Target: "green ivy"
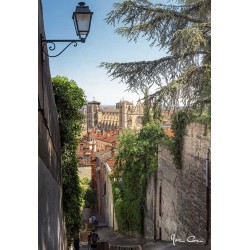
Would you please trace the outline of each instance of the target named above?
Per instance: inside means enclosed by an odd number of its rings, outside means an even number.
[[[82,106],[87,103],[83,90],[77,86],[76,82],[65,77],[57,76],[52,79],[53,87],[59,120],[62,160],[61,164],[62,166],[62,178],[63,200],[63,208],[66,226],[66,231],[68,247],[72,244],[74,238],[79,232],[81,225],[81,216],[82,196],[81,198],[82,191],[78,174],[78,168],[77,170],[78,161],[76,153],[78,141],[78,137],[80,134],[81,124],[83,117],[79,111]]]
[[[136,234],[143,235],[144,215],[145,202],[147,182],[150,175],[152,173],[157,169],[157,163],[158,143],[165,138],[165,133],[159,124],[151,122],[146,124],[140,131],[139,134],[130,130],[125,130],[119,139],[118,152],[116,159],[116,167],[113,176],[111,177],[113,193],[114,204],[118,229],[122,232],[129,234]]]
[[[91,184],[91,180],[87,178],[82,178],[81,180],[80,178],[80,183],[81,193],[80,197],[81,203],[81,209],[83,209],[85,207],[89,208],[93,208],[97,201],[96,198],[96,194],[95,190],[92,189]]]
[[[200,113],[199,113],[189,110],[182,109],[175,113],[172,117],[172,122],[171,129],[172,129],[174,133],[174,137],[172,138],[167,137],[166,142],[169,148],[171,153],[173,156],[173,160],[175,165],[177,169],[181,169],[182,167],[182,153],[183,149],[184,137],[186,134],[186,128],[189,123],[193,122],[197,122],[206,125],[204,135],[206,134],[206,129],[210,127],[211,117],[210,113],[208,109],[202,111],[204,112]]]

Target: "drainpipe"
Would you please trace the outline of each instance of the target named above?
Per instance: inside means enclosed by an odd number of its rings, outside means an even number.
[[[210,213],[209,207],[210,209],[209,202],[209,165],[210,155],[210,151],[208,148],[206,155],[206,241],[205,245],[208,245],[209,237],[209,211]]]

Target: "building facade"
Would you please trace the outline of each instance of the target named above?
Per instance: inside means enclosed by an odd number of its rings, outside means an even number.
[[[92,128],[100,129],[104,129],[105,131],[110,130],[115,130],[118,128],[130,128],[135,130],[139,130],[142,125],[141,125],[143,114],[143,103],[139,102],[135,105],[132,103],[124,100],[117,103],[116,104],[115,108],[106,108],[102,107],[100,102],[94,101],[88,102],[87,111],[87,129],[94,129]]]

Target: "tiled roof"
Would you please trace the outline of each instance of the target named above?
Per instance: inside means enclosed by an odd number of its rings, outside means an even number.
[[[83,151],[77,151],[77,157],[83,157]]]
[[[96,153],[95,155],[97,159],[98,158],[101,162],[106,163],[109,165],[110,169],[113,169],[115,164],[115,160],[116,159],[112,158],[112,154],[110,150],[107,150],[100,153]]]
[[[103,134],[100,133],[102,132],[92,131],[90,133],[90,138],[95,138],[93,139],[104,141],[110,143],[112,143],[118,140],[117,139],[118,130],[114,131],[103,132],[105,133]]]
[[[95,156],[100,159],[100,160],[105,161],[108,159],[111,159],[112,158],[111,153],[111,151],[109,150],[102,150],[104,151],[99,152],[101,151],[95,153]]]
[[[112,170],[113,168],[114,170],[115,164],[115,160],[113,159],[109,159],[107,160],[106,161],[106,162]]]

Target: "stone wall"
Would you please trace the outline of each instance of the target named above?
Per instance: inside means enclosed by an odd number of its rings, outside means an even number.
[[[155,202],[155,196],[154,191],[155,193],[154,180],[154,172],[150,177],[148,181],[146,194],[146,208],[144,212],[144,237],[147,239],[154,239],[154,220],[155,216],[154,212]]]
[[[105,223],[107,224],[108,228],[114,230],[118,230],[118,227],[115,215],[113,200],[112,184],[110,179],[109,176],[109,172],[107,171],[106,170],[104,178],[106,185],[106,196],[105,194],[104,199],[105,207],[104,205]]]
[[[41,1],[39,1],[39,28],[38,33],[39,37],[38,50],[38,119],[38,200],[38,250],[58,249],[62,250],[66,248],[65,229],[63,217],[62,202],[61,171],[60,158],[61,156],[59,126],[57,116],[57,112],[53,92],[48,58],[42,55],[41,50],[41,45],[40,34],[42,34],[45,38],[43,22],[43,17]]]
[[[149,219],[145,218],[145,222],[148,220],[154,223],[154,214],[156,215],[155,220],[155,224],[145,231],[145,236],[152,239],[155,233],[156,239],[171,240],[171,235],[175,233],[177,238],[185,240],[190,236],[194,235],[198,240],[206,241],[206,228],[207,224],[206,217],[207,213],[206,204],[206,154],[211,146],[211,139],[210,130],[206,131],[206,127],[200,124],[192,123],[187,127],[187,134],[184,138],[183,163],[183,168],[178,171],[173,163],[172,156],[165,144],[160,144],[158,148],[158,160],[157,181],[156,190],[152,191],[154,188],[153,184],[154,182],[152,175],[147,192],[147,201],[153,200],[155,194],[156,200],[156,206],[151,210],[152,204],[146,205],[151,211],[151,217],[148,211]]]

